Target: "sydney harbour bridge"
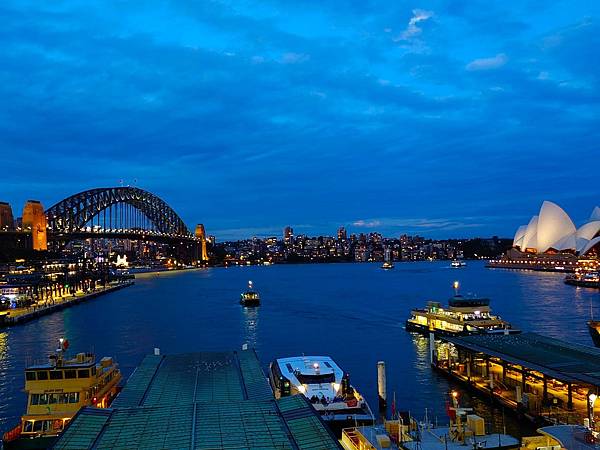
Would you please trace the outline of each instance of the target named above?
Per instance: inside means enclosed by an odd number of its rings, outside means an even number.
[[[122,186],[120,187],[98,188],[80,192],[62,200],[45,210],[39,201],[31,200],[25,204],[21,220],[13,221],[11,206],[6,203],[0,203],[0,234],[16,236],[31,235],[31,247],[35,250],[46,250],[48,246],[55,247],[73,240],[92,239],[100,238],[142,240],[168,244],[180,255],[186,254],[188,260],[207,261],[205,232],[203,225],[197,225],[193,233],[189,229],[177,213],[164,201],[152,193],[136,187]]]

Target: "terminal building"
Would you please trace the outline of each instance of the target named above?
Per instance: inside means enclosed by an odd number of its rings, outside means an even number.
[[[54,449],[154,449],[175,448],[198,449],[341,449],[340,445],[335,437],[326,427],[317,413],[303,396],[293,396],[275,400],[254,350],[243,350],[238,352],[198,353],[165,356],[149,354],[132,374],[123,390],[108,409],[84,408],[75,417],[55,444]]]
[[[595,414],[598,410],[596,400],[600,392],[600,349],[563,341],[533,333],[523,333],[511,335],[478,335],[459,337],[440,337],[433,347],[431,358],[434,367],[499,403],[538,423],[590,424],[591,428],[600,428],[600,421],[595,424]]]

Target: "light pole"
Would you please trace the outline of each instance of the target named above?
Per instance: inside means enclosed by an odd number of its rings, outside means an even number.
[[[598,397],[594,392],[590,392],[588,395],[588,416],[590,424],[590,429],[593,430],[595,429],[594,420],[594,405]]]

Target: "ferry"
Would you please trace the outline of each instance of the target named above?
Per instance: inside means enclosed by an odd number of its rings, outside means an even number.
[[[454,258],[451,262],[451,267],[454,268],[459,268],[466,267],[466,262],[461,260],[455,259]]]
[[[329,356],[298,356],[278,359],[272,362],[269,369],[269,380],[273,391],[276,398],[300,394],[305,396],[333,431],[341,431],[344,427],[353,426],[357,424],[372,425],[375,419],[370,407],[364,398],[350,383],[349,377]]]
[[[384,257],[384,261],[381,267],[382,269],[386,270],[393,269],[394,267],[393,260],[391,255],[391,251],[389,247],[386,247],[385,250]]]
[[[260,297],[259,293],[254,290],[252,281],[248,281],[248,290],[242,293],[241,296],[240,302],[242,305],[247,307],[258,306],[260,305]]]
[[[93,353],[78,353],[72,360],[64,357],[69,345],[68,339],[59,339],[59,349],[49,357],[49,362],[28,366],[25,370],[25,391],[27,395],[27,409],[19,424],[3,435],[3,446],[4,450],[21,449],[43,449],[51,447],[68,423],[82,407],[89,406],[100,408],[108,408],[118,392],[121,374],[117,364],[109,357],[103,357],[98,364]]]
[[[429,334],[431,331],[435,334],[448,335],[494,334],[513,334],[520,333],[520,330],[513,328],[511,324],[492,314],[489,299],[473,296],[463,296],[458,293],[458,282],[455,282],[455,295],[449,299],[448,306],[443,308],[439,302],[429,301],[426,308],[412,310],[411,316],[406,322],[405,327],[407,331]]]
[[[595,346],[600,348],[600,321],[591,320],[587,322],[588,330]]]

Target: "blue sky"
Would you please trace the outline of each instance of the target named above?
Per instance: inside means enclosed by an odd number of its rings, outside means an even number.
[[[377,230],[389,235],[416,233],[432,237],[511,235],[549,198],[562,206],[579,224],[600,201],[597,171],[600,138],[600,1],[519,2],[463,0],[409,2],[305,0],[219,1],[3,1],[0,6],[0,153],[2,172],[0,199],[11,202],[17,213],[27,198],[38,198],[48,207],[70,194],[93,187],[133,183],[164,198],[190,226],[200,221],[220,239],[276,234],[288,223],[299,233],[332,234],[340,224],[356,232]]]

